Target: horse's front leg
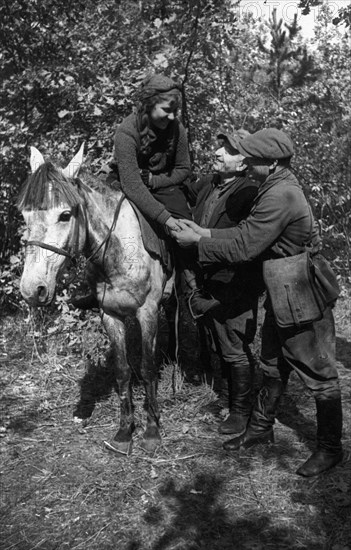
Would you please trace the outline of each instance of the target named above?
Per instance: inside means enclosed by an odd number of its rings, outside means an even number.
[[[156,342],[158,322],[158,308],[154,302],[150,303],[147,302],[138,310],[137,315],[140,325],[142,337],[142,350],[141,369],[145,390],[145,401],[144,406],[147,416],[147,424],[142,443],[143,448],[149,452],[154,452],[161,443],[161,437],[159,431],[159,424],[160,416],[157,399],[158,367],[155,360]]]
[[[118,452],[130,455],[132,448],[132,434],[135,428],[134,419],[134,409],[132,399],[130,379],[131,379],[131,369],[127,361],[126,346],[126,329],[123,321],[117,318],[108,315],[104,312],[103,317],[103,322],[111,343],[111,357],[114,363],[118,388],[120,403],[120,421],[119,428],[111,444],[107,442],[107,446]]]

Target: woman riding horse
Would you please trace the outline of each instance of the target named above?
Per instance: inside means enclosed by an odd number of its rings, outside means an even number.
[[[171,79],[162,75],[154,75],[144,80],[141,86],[135,111],[125,118],[117,128],[114,141],[114,157],[111,167],[113,171],[112,178],[117,179],[120,187],[128,199],[137,207],[147,220],[152,223],[156,222],[160,229],[161,236],[170,235],[169,230],[176,230],[178,226],[177,218],[192,219],[191,212],[182,188],[190,173],[190,162],[186,132],[176,115],[180,104],[181,96],[178,84]],[[193,254],[183,250],[173,241],[172,248],[183,294],[187,300],[193,317],[197,318],[218,306],[219,302],[211,297],[203,296],[197,285],[196,274],[199,268],[193,258]],[[94,300],[86,298],[71,300],[76,307],[88,308],[95,304]]]

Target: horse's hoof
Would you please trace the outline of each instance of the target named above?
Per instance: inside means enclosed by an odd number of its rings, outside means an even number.
[[[143,439],[140,445],[141,448],[147,452],[147,453],[152,454],[156,451],[161,444],[161,439],[152,439],[154,440],[147,439]]]
[[[95,403],[91,401],[89,401],[85,403],[79,403],[73,413],[73,417],[75,418],[79,418],[83,420],[85,419],[89,419],[92,415],[93,411],[94,411]]]
[[[142,449],[149,453],[154,453],[161,444],[162,442],[161,436],[156,428],[152,428],[154,429],[147,429],[144,434],[143,439],[140,445]]]
[[[128,441],[116,441],[114,439],[112,443],[105,441],[104,440],[104,444],[107,449],[113,452],[122,456],[129,456],[132,452],[132,440]]]

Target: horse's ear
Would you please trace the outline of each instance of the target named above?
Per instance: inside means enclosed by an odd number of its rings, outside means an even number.
[[[44,159],[42,155],[39,151],[39,150],[32,146],[30,148],[31,153],[30,158],[30,164],[32,173],[34,173],[41,165],[45,163]]]
[[[66,168],[62,170],[62,173],[68,178],[75,178],[77,175],[82,164],[83,160],[84,147],[85,143],[83,142],[78,152],[70,162]]]

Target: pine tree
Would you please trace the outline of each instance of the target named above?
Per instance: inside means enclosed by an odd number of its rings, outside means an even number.
[[[297,23],[297,13],[291,25],[284,23],[282,18],[278,20],[276,10],[274,9],[268,24],[271,36],[271,42],[268,48],[259,37],[258,42],[259,48],[268,58],[268,65],[265,70],[265,82],[279,104],[287,89],[294,87],[303,85],[307,78],[311,78],[315,73],[312,57],[307,52],[306,46],[300,45],[295,45],[295,40],[298,36],[300,29]]]

